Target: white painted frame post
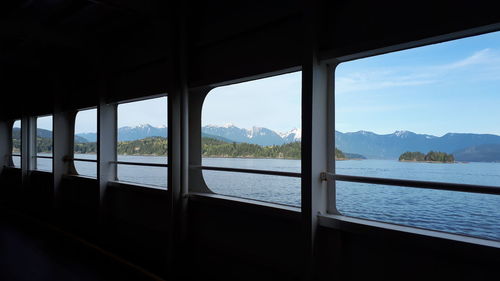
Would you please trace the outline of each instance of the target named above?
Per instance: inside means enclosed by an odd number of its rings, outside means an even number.
[[[104,210],[103,209],[106,190],[109,182],[117,180],[117,166],[115,163],[117,160],[116,146],[117,138],[117,104],[108,104],[103,101],[100,101],[97,111],[97,118],[98,122],[97,127],[98,136],[97,143],[97,162],[98,164],[97,175],[99,187],[99,198],[101,215],[103,215]]]
[[[335,149],[336,145],[335,140],[335,76],[334,78],[335,69],[339,62],[334,63],[326,64],[327,72],[327,97],[328,101],[327,118],[327,137],[328,153],[329,157],[327,165],[327,172],[335,174],[336,172]],[[336,206],[336,181],[332,180],[326,180],[327,188],[327,208],[326,213],[338,215],[339,213]]]
[[[36,144],[37,132],[37,117],[28,116],[23,118],[22,131],[22,147],[24,151],[22,157],[23,161],[22,162],[23,176],[24,180],[27,180],[26,176],[28,175],[29,171],[37,169],[37,158],[36,160],[37,152]]]
[[[321,6],[319,1],[304,1],[304,54],[302,69],[302,148],[301,166],[302,168],[301,195],[302,200],[301,204],[304,245],[304,280],[314,280],[316,271],[317,245],[318,215],[326,213],[327,209],[327,183],[321,179],[321,174],[329,169],[329,154],[330,150],[328,146],[329,120],[332,103],[329,99],[328,84],[328,65],[320,61],[318,46],[318,22]]]
[[[74,124],[77,111],[70,111],[68,112],[55,112],[53,115],[53,161],[54,193],[54,205],[57,209],[61,204],[61,184],[63,176],[69,174],[73,171],[73,163],[70,159],[73,157],[74,137]]]
[[[184,261],[185,241],[186,240],[188,191],[189,181],[189,88],[187,82],[187,69],[188,65],[187,54],[185,12],[185,8],[182,4],[178,12],[179,20],[178,43],[175,49],[176,65],[175,63],[174,71],[177,75],[172,91],[169,91],[168,106],[168,161],[169,165],[168,174],[168,190],[170,197],[171,211],[169,225],[170,231],[169,236],[169,243],[170,249],[167,264],[172,273],[173,279],[180,278],[184,274],[178,270]]]

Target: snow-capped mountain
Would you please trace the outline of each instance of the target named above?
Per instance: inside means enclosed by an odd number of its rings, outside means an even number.
[[[227,124],[222,126],[213,125],[209,125],[202,127],[202,133],[206,134],[225,138],[235,142],[248,142],[249,139],[247,130],[237,127],[232,124]]]
[[[141,139],[149,137],[157,136],[162,137],[167,137],[167,133],[168,131],[166,126],[159,127],[155,127],[151,125],[147,124],[143,124],[135,127],[126,126],[118,128],[118,141],[128,141]],[[95,142],[97,139],[96,133],[81,133],[76,135],[86,139],[91,142]]]
[[[209,125],[202,127],[202,136],[207,137],[216,138],[228,142],[242,142],[261,145],[265,146],[270,145],[280,145],[286,143],[293,142],[301,140],[301,129],[294,129],[285,133],[279,133],[267,128],[254,126],[250,129],[240,128],[232,124],[226,124],[221,126],[215,125]],[[155,127],[147,124],[134,127],[127,126],[118,128],[118,141],[128,141],[141,139],[154,136],[167,137],[168,132],[167,127]],[[78,135],[90,141],[96,141],[97,137],[95,133],[83,133]]]
[[[261,145],[280,145],[286,142],[279,134],[269,129],[261,127],[255,127],[255,126],[250,129],[239,128],[232,124],[227,124],[223,126],[209,125],[202,127],[202,133],[215,136],[221,137],[236,142],[242,142]]]
[[[280,145],[286,142],[281,138],[279,134],[269,129],[261,127],[255,127],[255,126],[251,129],[247,130],[247,135],[249,138],[249,143],[257,144],[262,145]]]
[[[279,133],[280,137],[285,141],[283,142],[287,143],[301,141],[301,129],[300,129],[295,128],[290,131],[283,133]]]
[[[167,127],[164,126],[160,127],[154,127],[148,124],[144,124],[134,127],[129,127],[129,126],[118,128],[118,141],[127,141],[141,139],[154,136],[163,137],[167,137]]]

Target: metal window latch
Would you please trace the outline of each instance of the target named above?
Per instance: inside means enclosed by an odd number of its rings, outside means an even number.
[[[328,173],[326,172],[322,172],[321,171],[320,176],[321,181],[327,181],[329,180]]]

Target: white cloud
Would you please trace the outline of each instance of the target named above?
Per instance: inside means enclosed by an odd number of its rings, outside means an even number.
[[[403,105],[382,105],[376,104],[378,105],[362,105],[344,106],[336,108],[336,113],[361,113],[365,114],[367,113],[388,112],[392,112],[397,111],[414,109],[418,109],[422,107],[422,105],[413,104],[411,105],[407,104]]]
[[[467,67],[472,65],[489,64],[493,62],[498,62],[500,59],[499,54],[490,48],[485,49],[481,50],[474,53],[470,56],[466,58],[453,63],[447,64],[440,67],[444,69],[450,70]]]
[[[451,63],[438,65],[431,65],[423,67],[409,66],[385,67],[381,67],[377,69],[371,69],[361,72],[355,72],[337,76],[335,82],[335,88],[337,94],[360,91],[376,90],[399,87],[427,85],[456,79],[479,80],[496,80],[500,79],[500,52],[490,48],[485,48],[472,54],[472,55]],[[465,70],[468,76],[462,78]]]

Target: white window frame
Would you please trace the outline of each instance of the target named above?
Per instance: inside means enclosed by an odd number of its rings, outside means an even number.
[[[376,221],[357,217],[350,217],[339,213],[336,207],[336,181],[340,179],[355,182],[361,182],[382,185],[390,185],[423,188],[455,191],[470,192],[499,195],[500,191],[497,187],[461,184],[407,180],[403,180],[390,178],[374,178],[351,176],[338,175],[336,174],[334,157],[330,157],[327,170],[320,176],[323,181],[327,181],[328,190],[327,203],[327,213],[319,215],[319,224],[326,227],[337,228],[360,224],[370,227],[380,228],[416,234],[493,247],[500,248],[500,241],[493,241],[476,237],[439,231],[431,229],[425,229],[380,221]],[[329,122],[328,143],[329,155],[334,155],[335,141],[334,132],[335,134],[335,69],[341,63],[359,59],[418,47],[470,37],[487,33],[500,31],[500,23],[443,35],[387,47],[344,56],[330,59],[324,59],[322,62],[328,65],[328,89],[331,100],[329,104],[332,116],[328,118]],[[329,57],[326,52],[322,57]]]
[[[120,161],[117,158],[115,161],[111,161],[111,164],[115,166],[115,179],[110,181],[114,183],[127,185],[138,186],[148,188],[164,190],[169,190],[168,178],[168,174],[169,164],[147,163]],[[165,168],[166,176],[167,174],[166,186],[159,186],[142,183],[132,182],[121,180],[118,177],[118,165],[157,167]],[[114,154],[118,157],[117,149],[118,139],[118,119],[119,105],[150,100],[153,99],[166,97],[166,102],[165,107],[168,112],[168,108],[169,98],[168,93],[160,93],[162,94],[153,95],[132,99],[120,101],[115,103],[116,113],[116,122],[115,126],[116,132],[116,140],[112,149],[114,150]],[[169,114],[167,113],[166,118],[166,124],[168,125]],[[170,151],[167,152],[169,155]],[[168,162],[168,156],[167,159]]]
[[[11,168],[22,169],[22,155],[23,151],[22,146],[22,120],[20,117],[19,119],[15,119],[12,121],[12,125],[10,129],[11,131],[11,137],[10,141],[11,145],[11,151],[9,151],[10,156],[10,160],[12,164]],[[19,121],[20,128],[19,137],[20,146],[20,150],[19,154],[14,154],[13,150],[14,148],[14,144],[13,140],[14,140],[13,136],[13,132],[14,126],[17,121]],[[19,167],[16,167],[14,161],[14,157],[19,157],[19,161],[20,165]]]
[[[98,126],[98,110],[99,110],[97,106],[93,107],[90,107],[86,108],[78,109],[76,114],[75,117],[73,126],[76,128],[76,124],[78,115],[81,111],[94,110],[95,108],[96,112],[96,160],[92,159],[76,158],[75,155],[75,147],[76,143],[74,141],[73,144],[73,155],[71,161],[73,162],[72,165],[74,172],[73,176],[86,177],[86,178],[97,179],[97,173],[99,169],[98,164],[98,148],[97,143],[99,140],[98,135],[99,137]],[[75,162],[88,162],[95,163],[96,167],[96,176],[82,175],[79,174],[75,164]],[[76,130],[74,133],[74,137],[76,137]]]
[[[30,124],[32,128],[30,131],[31,136],[28,136],[30,140],[29,142],[32,149],[30,149],[31,153],[30,158],[30,170],[40,172],[53,173],[54,167],[53,168],[54,162],[54,143],[53,139],[54,135],[54,118],[53,114],[46,114],[44,115],[38,115],[30,118]],[[52,156],[39,156],[37,150],[38,152],[37,141],[38,118],[51,117],[52,119],[52,131],[51,129],[52,135]],[[43,170],[38,169],[38,158],[45,159],[51,159],[52,165],[51,171]]]
[[[250,174],[265,175],[289,177],[302,179],[302,173],[276,171],[270,170],[263,170],[240,168],[234,168],[214,166],[206,166],[202,165],[196,166],[191,165],[190,168],[200,170],[203,187],[201,189],[206,192],[199,191],[192,193],[198,196],[208,195],[210,197],[216,196],[230,200],[249,202],[259,205],[266,206],[272,206],[289,210],[298,211],[302,206],[294,206],[281,203],[231,195],[216,193],[206,184],[203,173],[204,170]],[[294,69],[286,69],[281,71],[264,74],[226,82],[216,84],[212,86],[203,99],[203,103],[201,105],[201,116],[203,111],[203,107],[207,96],[215,89],[221,87],[229,86],[241,83],[256,81],[262,79],[270,78],[282,75],[284,75],[296,72],[302,72],[302,69],[292,68]],[[303,204],[303,198],[300,198],[301,204]]]

